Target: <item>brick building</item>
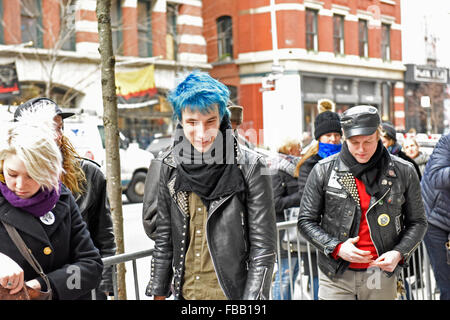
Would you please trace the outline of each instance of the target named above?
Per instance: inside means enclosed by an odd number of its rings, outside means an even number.
[[[21,95],[11,99],[0,98],[2,104],[20,103],[29,98],[47,94],[65,107],[77,108],[96,111],[100,116],[103,111],[100,76],[100,56],[98,52],[98,35],[95,0],[0,0],[0,65],[15,63],[21,90]],[[131,139],[144,140],[150,135],[160,132],[165,133],[172,124],[170,119],[171,113],[165,102],[165,94],[174,87],[177,78],[193,69],[210,70],[206,54],[206,43],[202,33],[203,25],[201,0],[112,0],[111,11],[111,20],[113,35],[113,46],[117,63],[128,63],[120,67],[116,67],[116,71],[138,68],[154,63],[155,67],[154,74],[157,93],[153,104],[142,108],[119,109],[119,125]],[[148,58],[158,56],[158,60]]]
[[[379,109],[384,120],[391,120],[399,130],[405,128],[403,76],[406,69],[402,64],[401,47],[401,33],[400,0],[274,0],[258,0],[203,0],[204,35],[207,45],[208,62],[213,66],[211,74],[225,83],[233,90],[235,102],[245,107],[243,130],[254,129],[258,134],[260,143],[272,146],[281,141],[280,123],[284,123],[283,134],[299,138],[302,131],[312,131],[313,122],[317,113],[316,104],[319,98],[329,98],[336,102],[338,113],[357,104],[371,104]],[[261,92],[262,83],[271,72],[277,61],[283,70],[282,77],[275,81],[275,88]],[[277,42],[273,46],[271,27],[271,9],[275,14]],[[280,136],[273,141],[263,141],[264,137]]]

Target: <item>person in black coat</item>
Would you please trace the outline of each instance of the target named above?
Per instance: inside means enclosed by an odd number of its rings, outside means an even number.
[[[61,300],[90,299],[91,291],[100,283],[103,266],[99,252],[95,247],[71,193],[59,180],[62,170],[62,157],[55,140],[51,113],[44,120],[43,115],[31,112],[27,116],[12,124],[10,129],[0,135],[0,221],[0,286],[10,290],[11,294],[18,292],[26,285],[36,290],[46,291],[52,289],[52,299]],[[48,277],[51,289],[47,287],[45,282],[36,272],[21,254],[7,232],[3,222],[15,228]],[[41,125],[47,120],[48,125]]]
[[[94,244],[99,250],[102,257],[103,258],[115,255],[116,251],[115,237],[113,231],[113,225],[106,188],[106,179],[100,167],[96,162],[83,158],[79,156],[69,140],[63,133],[64,123],[64,119],[73,116],[75,113],[63,112],[55,102],[50,99],[43,97],[31,99],[20,105],[16,110],[14,114],[15,121],[24,110],[39,110],[44,104],[54,108],[56,114],[54,120],[56,123],[56,140],[63,157],[63,167],[64,171],[61,179],[63,183],[72,193],[78,206],[82,217],[86,224]],[[112,295],[113,291],[112,276],[112,266],[104,268],[102,279],[99,286],[96,290],[96,300],[106,300],[108,295]]]
[[[402,159],[412,163],[417,173],[420,181],[422,176],[420,169],[417,163],[405,153],[402,151],[402,147],[397,141],[396,134],[396,130],[392,124],[388,122],[384,122],[382,125],[382,132],[381,139],[385,148],[389,151],[390,154],[400,157]]]
[[[336,153],[340,152],[341,148],[341,142],[342,132],[340,120],[340,116],[335,112],[335,103],[327,99],[323,99],[318,101],[318,109],[319,113],[314,122],[314,136],[316,140],[298,163],[296,169],[295,174],[298,178],[298,198],[301,202],[307,180],[314,166],[321,160]],[[314,291],[314,299],[318,300],[318,284],[317,261],[317,256],[314,249],[311,254],[311,262],[313,269]],[[302,253],[302,258],[305,262],[305,274],[310,276],[308,257],[306,253]]]
[[[279,154],[279,158],[274,160],[271,166],[271,170],[273,170],[272,179],[272,183],[276,216],[276,221],[279,222],[287,221],[298,215],[299,201],[297,190],[298,189],[297,178],[294,174],[296,165],[300,159],[301,146],[298,141],[292,140],[286,142],[283,146],[278,149]],[[294,286],[299,270],[299,266],[298,257],[295,249],[296,241],[296,236],[292,233],[288,233],[292,236],[286,236],[287,231],[283,231],[279,233],[280,251],[278,258],[278,270],[275,276],[272,291],[274,300],[292,300],[290,284],[291,280]],[[289,268],[289,260],[287,246],[290,245],[291,257],[291,268]],[[296,227],[291,228],[295,231]]]

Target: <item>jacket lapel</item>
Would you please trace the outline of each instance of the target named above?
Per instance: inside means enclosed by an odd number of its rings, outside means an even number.
[[[41,222],[31,214],[10,205],[4,197],[0,197],[0,219],[16,228],[21,231],[30,235],[31,236],[44,243],[48,243],[50,242],[48,237],[42,226]]]

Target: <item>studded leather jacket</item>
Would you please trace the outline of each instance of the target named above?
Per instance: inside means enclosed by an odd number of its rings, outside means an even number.
[[[220,286],[228,299],[268,299],[276,249],[276,224],[270,175],[264,174],[266,169],[260,155],[239,145],[237,159],[247,187],[245,192],[237,193],[211,201],[207,214],[206,231],[207,243]],[[171,149],[153,161],[155,166],[148,171],[155,176],[147,176],[143,216],[145,231],[155,242],[154,252],[151,265],[151,278],[146,291],[146,295],[169,296],[173,290],[176,299],[180,297],[183,283],[185,266],[185,255],[189,245],[189,224],[188,193],[175,191],[173,187],[177,174],[176,166]]]
[[[349,169],[341,160],[338,154],[322,160],[314,167],[308,179],[301,202],[298,224],[299,231],[315,246],[319,249],[319,268],[331,278],[343,272],[350,263],[339,258],[335,260],[331,255],[338,244],[358,235],[361,213],[355,180]],[[371,238],[379,256],[387,251],[396,250],[402,254],[403,258],[401,266],[406,267],[411,255],[423,239],[427,226],[422,199],[419,180],[412,164],[390,154],[391,159],[378,180],[383,194],[378,197],[372,196],[366,216]],[[396,270],[400,271],[400,264]]]

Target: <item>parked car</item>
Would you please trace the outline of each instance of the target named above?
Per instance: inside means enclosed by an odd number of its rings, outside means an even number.
[[[143,198],[146,174],[151,162],[154,158],[153,154],[138,147],[137,143],[129,143],[127,138],[125,138],[123,134],[119,133],[119,137],[121,172],[121,179],[122,191],[131,203],[142,202]],[[103,172],[106,172],[104,128],[103,123],[98,117],[87,117],[75,116],[64,120],[64,132],[73,144],[80,156],[88,158],[98,163],[101,167]]]
[[[156,157],[158,156],[159,152],[165,149],[170,146],[173,142],[173,137],[169,135],[164,136],[162,135],[155,135],[155,137],[151,142],[145,150],[150,152]]]

